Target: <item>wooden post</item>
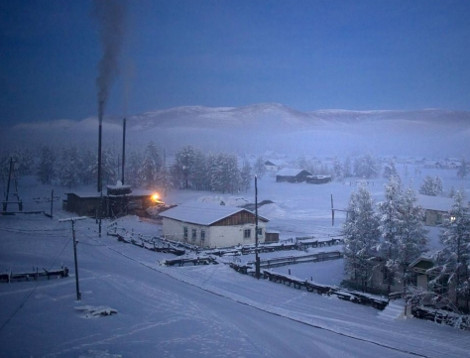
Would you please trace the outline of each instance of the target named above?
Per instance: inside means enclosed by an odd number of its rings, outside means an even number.
[[[257,279],[261,278],[260,277],[260,262],[258,244],[259,246],[258,233],[258,201],[257,180],[257,176],[255,176],[255,274]]]
[[[331,201],[331,205],[332,221],[332,226],[334,226],[334,215],[335,215],[333,203],[333,194],[330,194]]]
[[[77,300],[81,300],[81,295],[79,287],[79,275],[78,270],[77,249],[77,243],[75,235],[75,229],[74,225],[75,221],[80,220],[86,219],[86,217],[76,217],[72,218],[62,219],[58,221],[60,222],[71,221],[72,231],[73,246],[74,252],[74,260],[75,274],[76,292],[76,296]]]

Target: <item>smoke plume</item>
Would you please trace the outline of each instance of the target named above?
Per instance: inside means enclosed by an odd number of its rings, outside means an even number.
[[[126,25],[126,2],[123,0],[94,0],[94,15],[98,22],[99,32],[103,53],[98,66],[97,86],[98,94],[98,114],[101,123],[105,105],[108,99],[110,89],[113,81],[116,77],[118,73],[118,61],[123,41]]]

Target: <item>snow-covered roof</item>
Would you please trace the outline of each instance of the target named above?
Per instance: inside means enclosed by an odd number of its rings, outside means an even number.
[[[417,195],[417,200],[418,204],[424,209],[440,211],[446,212],[451,209],[454,202],[452,198],[433,196],[421,195]]]
[[[195,202],[190,202],[172,208],[158,214],[162,217],[195,224],[208,226],[228,217],[243,211],[256,215],[251,211],[243,208],[205,203]],[[265,217],[258,216],[260,221],[269,221]]]
[[[277,175],[282,176],[296,176],[305,171],[306,172],[311,175],[308,171],[300,169],[292,168],[282,168],[277,174]]]

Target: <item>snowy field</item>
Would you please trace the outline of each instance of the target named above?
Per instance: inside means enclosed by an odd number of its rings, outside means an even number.
[[[26,272],[36,268],[49,270],[67,266],[72,274],[68,278],[0,284],[0,357],[321,357],[466,357],[470,351],[470,333],[415,318],[389,320],[381,317],[376,309],[304,291],[237,273],[225,265],[166,267],[159,263],[172,255],[153,252],[117,241],[115,237],[103,235],[99,237],[97,224],[92,218],[76,222],[81,300],[76,299],[71,223],[58,221],[71,215],[60,210],[60,201],[56,201],[53,220],[38,214],[7,216],[0,216],[0,271]],[[331,224],[330,197],[333,193],[336,208],[345,208],[356,182],[338,182],[322,185],[275,183],[273,177],[265,176],[259,182],[259,200],[271,199],[274,203],[260,208],[260,214],[270,219],[269,228],[279,231],[282,239],[304,236],[323,238],[339,235],[343,218],[337,217],[333,228]],[[282,272],[328,284],[339,284],[342,278],[343,260],[334,260],[275,268]],[[25,203],[25,210],[49,210],[50,187],[38,186],[33,179],[20,181],[19,189]],[[422,170],[418,176],[402,177],[405,185],[413,185],[417,189],[426,175],[440,175],[446,192],[452,186],[459,190],[464,184],[468,195],[469,185],[457,179],[454,170]],[[131,231],[156,236],[160,229],[154,224],[131,216],[119,220],[118,225]],[[167,192],[166,202],[175,204],[214,194],[186,191]],[[384,179],[369,182],[369,189],[377,200],[382,199]],[[251,193],[239,195],[252,202],[255,196]],[[117,312],[109,316],[92,315],[96,312]],[[56,194],[62,199],[64,189],[54,188]],[[437,245],[437,232],[432,231],[433,246]],[[103,233],[110,222],[104,220]],[[225,196],[228,202],[234,196]]]

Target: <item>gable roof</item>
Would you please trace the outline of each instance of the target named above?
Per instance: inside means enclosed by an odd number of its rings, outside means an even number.
[[[191,202],[176,206],[160,213],[159,216],[179,221],[201,225],[209,226],[217,222],[240,212],[246,212],[255,215],[252,211],[243,208],[196,202]],[[259,220],[267,223],[268,219],[258,215]]]
[[[289,176],[294,177],[305,172],[305,174],[310,175],[312,174],[306,170],[301,169],[289,168],[283,168],[285,169],[281,169],[277,174],[279,176]]]
[[[421,195],[417,195],[417,202],[423,209],[447,212],[452,208],[454,201],[452,198],[433,196]]]

